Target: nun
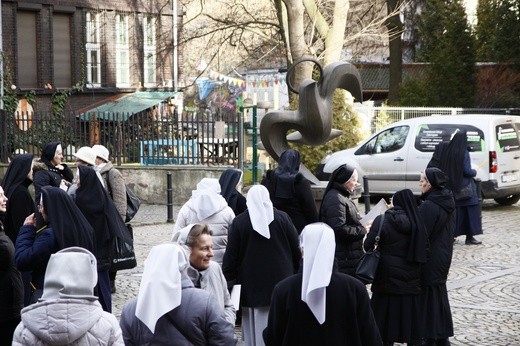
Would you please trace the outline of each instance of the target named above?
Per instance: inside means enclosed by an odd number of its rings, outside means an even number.
[[[367,233],[367,229],[360,223],[361,217],[356,205],[350,198],[358,184],[358,172],[354,169],[344,164],[338,167],[332,174],[324,194],[320,210],[320,220],[330,226],[334,230],[336,244],[335,255],[340,272],[350,275],[355,277],[355,271],[359,261],[364,254],[363,245],[363,238]]]
[[[246,345],[263,345],[262,332],[267,325],[267,319],[273,288],[279,282],[297,272],[301,256],[298,241],[298,234],[291,220],[287,214],[274,208],[269,197],[269,193],[263,185],[254,185],[247,194],[247,211],[237,216],[232,223],[228,239],[228,243],[224,257],[222,268],[229,287],[235,284],[241,284],[241,295],[240,306],[242,310],[242,327],[243,337]]]
[[[42,190],[38,208],[44,223],[43,227],[37,228],[35,214],[31,214],[25,219],[24,224],[21,228],[15,246],[15,261],[19,271],[32,271],[31,287],[32,287],[31,303],[36,302],[43,292],[44,278],[48,261],[52,254],[62,249],[75,246],[84,248],[92,252],[94,251],[94,231],[79,209],[65,191],[58,187],[46,186]]]
[[[242,183],[242,178],[243,174],[241,170],[234,168],[229,168],[224,171],[221,175],[219,179],[219,183],[221,187],[221,194],[227,202],[229,207],[234,211],[235,215],[238,215],[247,209],[246,203],[246,199],[240,191],[240,187]]]
[[[278,209],[287,213],[290,216],[299,234],[306,225],[318,221],[318,214],[314,198],[311,189],[310,182],[299,172],[301,161],[299,152],[293,149],[288,149],[281,154],[278,166],[274,171],[270,170],[267,171],[265,177],[262,181],[262,185],[266,186],[268,190],[274,206]]]
[[[172,239],[183,228],[191,224],[200,223],[207,224],[213,233],[213,240],[214,260],[221,265],[228,238],[228,230],[235,216],[234,212],[228,205],[225,199],[220,195],[221,189],[218,179],[212,178],[203,178],[197,185],[196,190],[192,191],[192,197],[180,208],[174,228]]]
[[[75,195],[75,202],[78,207],[94,230],[95,252],[98,270],[98,282],[94,291],[98,296],[103,309],[108,312],[112,312],[111,289],[109,275],[111,254],[116,226],[126,232],[127,232],[124,222],[120,219],[119,214],[113,202],[98,178],[97,173],[93,167],[85,166],[78,166],[78,173],[77,189]]]
[[[33,199],[28,188],[32,184],[33,176],[33,154],[16,155],[9,165],[5,174],[2,180],[1,185],[4,190],[5,194],[8,199],[7,204],[7,209],[4,221],[5,232],[14,244],[20,228],[27,216],[35,212],[35,207]]]
[[[334,264],[335,235],[332,229],[324,223],[314,223],[305,227],[300,237],[301,250],[303,255],[303,267],[300,272],[282,281],[274,288],[267,327],[263,333],[265,344],[271,345],[381,345],[382,341],[371,309],[369,297],[365,287],[361,282],[347,275],[338,272]]]
[[[180,345],[218,345],[227,346],[236,344],[233,325],[225,320],[223,311],[212,294],[204,290],[195,288],[186,271],[189,265],[189,261],[185,250],[175,243],[154,245],[145,261],[143,273],[137,298],[133,298],[123,307],[120,321],[125,345],[172,345],[173,341]]]

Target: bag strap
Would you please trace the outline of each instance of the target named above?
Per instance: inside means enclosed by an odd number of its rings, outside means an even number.
[[[179,331],[184,338],[191,343],[193,343],[193,342],[189,336],[181,329],[175,321],[169,314],[169,312],[165,314],[165,315],[169,322],[174,326],[177,331]]]
[[[381,230],[382,230],[382,226],[384,221],[385,213],[383,213],[381,219],[378,229],[378,232],[375,238],[374,249],[375,250],[377,249],[380,238]]]

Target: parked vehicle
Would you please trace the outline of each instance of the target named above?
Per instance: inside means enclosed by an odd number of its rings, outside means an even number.
[[[443,116],[422,117],[404,120],[391,124],[373,135],[356,147],[336,152],[324,158],[318,167],[316,176],[321,180],[327,180],[334,169],[345,163],[354,167],[358,170],[362,182],[365,175],[380,175],[382,180],[369,180],[369,194],[388,195],[405,188],[411,189],[416,195],[420,194],[418,179],[420,172],[424,170],[429,162],[437,144],[441,142],[448,142],[457,131],[466,130],[468,139],[472,167],[477,170],[477,177],[481,180],[482,195],[483,199],[493,199],[500,204],[510,205],[520,201],[520,116],[489,115],[477,115]]]

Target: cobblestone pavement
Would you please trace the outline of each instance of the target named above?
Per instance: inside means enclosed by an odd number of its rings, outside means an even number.
[[[456,336],[450,339],[453,345],[520,345],[520,203],[512,206],[501,206],[491,201],[483,204],[483,224],[484,234],[478,237],[484,244],[477,246],[468,246],[464,244],[464,237],[459,237],[454,244],[454,254],[449,277],[448,288]],[[136,253],[138,258],[138,265],[135,269],[118,272],[117,291],[113,296],[113,313],[119,318],[121,309],[125,302],[136,295],[138,291],[144,261],[151,247],[157,244],[170,241],[174,224],[166,223],[167,213],[166,206],[143,205],[133,221]]]

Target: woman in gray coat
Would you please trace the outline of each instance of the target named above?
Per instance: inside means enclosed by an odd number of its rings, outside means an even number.
[[[171,243],[154,246],[145,262],[141,284],[137,298],[132,299],[123,307],[120,323],[123,333],[125,345],[192,345],[232,345],[236,344],[233,325],[225,320],[223,310],[212,295],[208,292],[195,288],[186,271],[189,265],[189,261],[184,251],[179,245]]]

